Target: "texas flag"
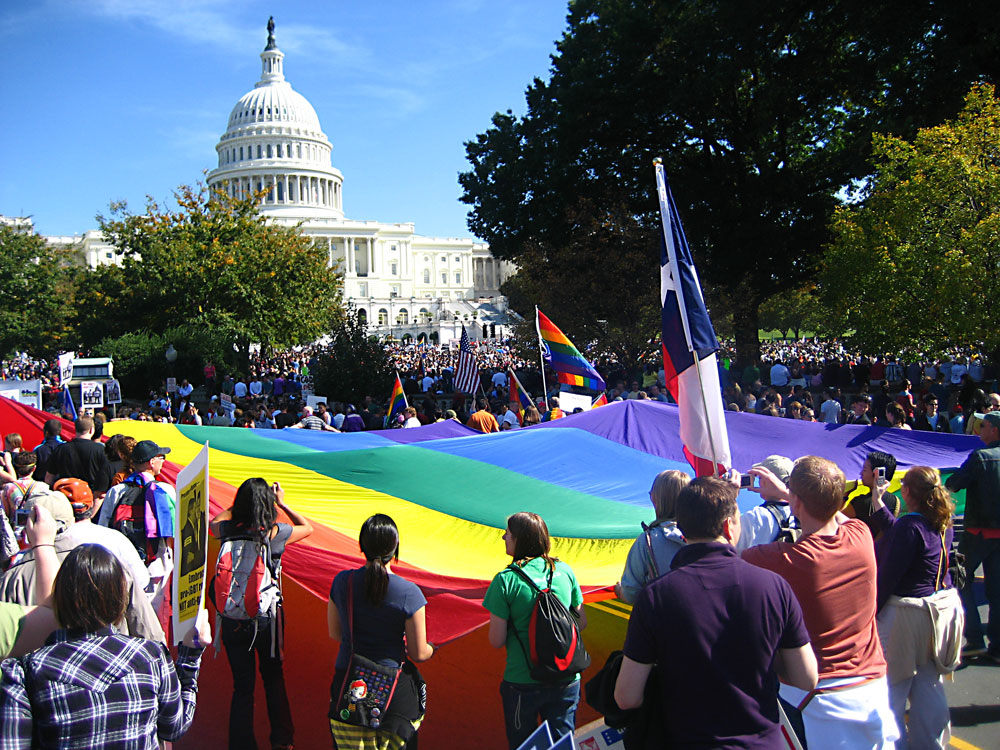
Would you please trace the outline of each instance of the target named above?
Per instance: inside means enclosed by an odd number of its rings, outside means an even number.
[[[705,305],[698,277],[678,213],[660,161],[655,160],[655,170],[663,233],[661,259],[662,347],[666,386],[679,406],[680,435],[686,456],[698,476],[715,475],[727,472],[732,463],[721,395],[716,354],[718,342]]]

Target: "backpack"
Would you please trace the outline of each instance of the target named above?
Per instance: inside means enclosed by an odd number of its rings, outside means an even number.
[[[279,608],[282,598],[280,586],[280,561],[272,571],[270,546],[269,542],[262,544],[250,536],[235,536],[225,539],[221,544],[214,575],[210,588],[210,594],[219,616],[235,620],[246,621],[273,617]]]
[[[556,595],[551,589],[553,570],[548,571],[546,586],[543,590],[520,568],[513,564],[507,566],[537,593],[529,621],[529,641],[530,649],[526,648],[512,622],[510,624],[531,668],[531,678],[544,683],[561,683],[590,666],[591,659],[583,643],[577,618]]]
[[[802,531],[798,524],[798,521],[790,514],[783,518],[777,507],[779,503],[769,501],[764,503],[760,506],[765,508],[774,518],[779,528],[778,534],[773,541],[780,541],[790,543],[796,543],[802,535]]]
[[[136,484],[127,480],[123,484],[125,488],[119,496],[113,514],[111,528],[120,532],[130,541],[137,551],[141,560],[145,563],[151,562],[151,558],[145,523],[146,503],[146,493],[151,483]]]

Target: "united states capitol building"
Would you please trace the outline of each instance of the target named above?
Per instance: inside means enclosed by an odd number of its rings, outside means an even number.
[[[267,189],[259,211],[270,220],[285,225],[301,225],[301,231],[327,252],[330,263],[342,271],[345,303],[355,308],[374,334],[401,340],[457,341],[464,322],[473,338],[481,337],[483,323],[506,324],[506,301],[498,289],[515,268],[492,257],[487,245],[469,238],[426,237],[416,234],[414,224],[348,219],[344,211],[344,175],[331,164],[331,145],[310,102],[291,87],[284,74],[284,54],[276,47],[273,22],[269,22],[260,81],[235,104],[216,148],[218,165],[207,174],[208,186],[236,197]],[[92,267],[115,261],[116,255],[97,230],[74,237],[47,237],[49,243],[79,246],[83,261]]]

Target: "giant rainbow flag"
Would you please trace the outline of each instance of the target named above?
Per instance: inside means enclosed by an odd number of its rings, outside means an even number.
[[[184,426],[133,421],[107,422],[104,434],[124,433],[172,448],[166,473],[169,479],[208,442],[210,447],[211,501],[213,512],[229,506],[237,486],[251,475],[282,483],[288,504],[311,519],[315,534],[286,550],[284,572],[318,597],[326,599],[335,572],[362,564],[356,538],[363,521],[374,512],[389,513],[401,528],[400,564],[394,570],[420,585],[428,599],[427,619],[430,639],[439,643],[458,637],[488,621],[480,601],[490,580],[508,562],[501,537],[508,515],[521,510],[537,511],[546,521],[554,541],[554,553],[572,566],[590,602],[608,597],[642,521],[653,519],[647,493],[655,475],[666,468],[690,471],[678,434],[678,407],[649,401],[626,401],[529,428],[484,435],[451,420],[415,429],[353,433]],[[884,449],[896,455],[902,466],[917,464],[954,468],[981,442],[973,437],[855,426],[835,426],[747,414],[726,412],[734,466],[742,471],[770,454],[821,455],[836,461],[850,478],[857,477],[866,453]],[[0,429],[21,433],[29,447],[41,441],[41,426],[51,415],[0,397]],[[759,496],[743,491],[738,502],[744,509],[760,502]],[[71,437],[72,427],[67,421],[64,436]]]

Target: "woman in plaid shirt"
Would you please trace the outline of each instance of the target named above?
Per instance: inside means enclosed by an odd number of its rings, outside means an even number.
[[[45,646],[17,660],[9,659],[0,664],[0,747],[123,750],[158,749],[160,740],[176,740],[189,728],[194,715],[201,653],[212,637],[205,612],[200,613],[197,622],[178,649],[176,667],[164,645],[117,633],[113,625],[122,621],[129,598],[125,574],[116,557],[99,545],[85,544],[73,549],[63,562],[55,581],[53,600],[56,618],[62,628],[51,635]]]

